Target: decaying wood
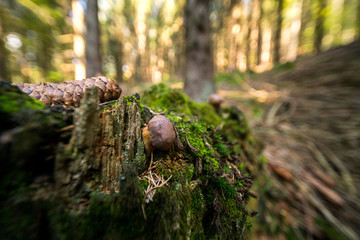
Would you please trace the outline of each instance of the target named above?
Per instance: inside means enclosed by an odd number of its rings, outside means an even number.
[[[144,145],[141,138],[141,111],[135,100],[128,102],[124,98],[120,98],[112,110],[105,110],[99,114],[98,105],[98,88],[92,88],[87,90],[83,100],[81,106],[75,110],[74,121],[75,125],[73,130],[71,142],[65,146],[61,146],[56,159],[56,182],[59,188],[63,189],[68,194],[80,193],[88,188],[104,191],[119,191],[119,178],[125,164],[133,164],[140,167],[144,164],[142,161],[144,154]]]
[[[104,102],[117,99],[120,97],[122,91],[116,82],[108,78],[103,76],[93,77],[81,80],[68,81],[61,83],[47,83],[34,84],[24,83],[14,84],[18,87],[24,92],[30,96],[35,98],[41,101],[46,105],[58,105],[56,104],[71,106],[79,106],[82,98],[86,89],[92,87],[98,87],[99,89],[98,94],[100,102]]]

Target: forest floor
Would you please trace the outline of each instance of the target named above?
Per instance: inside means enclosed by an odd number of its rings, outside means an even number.
[[[264,171],[265,175],[259,175],[257,189],[260,194],[259,205],[259,224],[256,228],[256,239],[359,239],[360,205],[359,185],[360,179],[360,42],[355,42],[349,45],[335,48],[314,56],[303,57],[293,63],[278,66],[268,72],[258,75],[247,75],[237,88],[225,83],[219,85],[219,93],[226,97],[226,104],[239,106],[248,118],[254,134],[265,143],[264,154],[268,163]],[[234,80],[235,73],[226,78]]]
[[[332,49],[314,56],[301,57],[295,62],[276,66],[270,71],[260,74],[246,74],[237,72],[220,74],[216,78],[218,93],[225,97],[225,105],[235,105],[244,112],[248,119],[254,135],[264,142],[264,155],[267,161],[265,168],[256,173],[257,181],[254,189],[259,195],[257,202],[259,214],[254,225],[254,239],[360,239],[360,194],[358,188],[360,181],[360,41],[348,45]],[[140,86],[124,87],[125,96],[148,88],[147,84]],[[182,88],[182,83],[176,82],[167,84],[175,88]]]

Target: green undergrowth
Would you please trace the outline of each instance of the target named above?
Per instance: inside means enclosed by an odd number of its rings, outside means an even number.
[[[196,117],[200,122],[203,121],[208,124],[219,125],[222,121],[220,117],[216,114],[213,108],[209,104],[205,104],[197,103],[191,100],[184,94],[180,90],[176,89],[172,89],[167,87],[163,84],[159,84],[152,87],[147,91],[142,94],[141,102],[151,108],[158,112],[162,112],[168,114],[174,112],[180,117],[187,121],[192,120]]]
[[[294,69],[296,65],[296,64],[295,60],[294,62],[288,62],[281,64],[276,64],[272,70],[272,71],[283,72]]]
[[[223,83],[233,85],[238,85],[244,82],[248,73],[247,73],[236,71],[228,73],[221,73],[215,76],[215,81],[218,85],[219,84]]]

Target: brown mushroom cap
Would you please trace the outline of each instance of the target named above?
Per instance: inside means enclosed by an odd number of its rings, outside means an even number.
[[[164,151],[169,150],[175,141],[175,137],[176,137],[173,125],[169,119],[164,116],[160,115],[157,115],[151,119],[148,124],[148,128],[150,132],[150,139],[152,144],[155,148],[156,149]]]
[[[224,101],[224,97],[218,94],[212,94],[211,96],[210,94],[209,101],[212,105],[218,106],[222,104],[221,103],[225,102]]]

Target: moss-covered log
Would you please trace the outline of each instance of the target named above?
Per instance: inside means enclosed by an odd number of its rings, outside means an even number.
[[[251,136],[244,115],[236,108],[223,108],[219,116],[210,105],[194,103],[179,91],[167,88],[163,85],[154,86],[142,95],[141,102],[139,95],[124,97],[110,104],[99,106],[96,88],[88,89],[80,107],[72,110],[59,107],[45,108],[35,100],[23,95],[19,90],[2,83],[0,95],[1,105],[0,110],[1,118],[7,121],[2,125],[0,139],[1,160],[0,199],[0,231],[3,239],[188,239],[242,239],[251,225],[247,205],[252,178],[247,167],[249,162],[256,161],[258,154],[256,142]],[[172,121],[176,134],[176,142],[169,151],[155,151],[148,156],[145,152],[141,130],[155,114],[163,114]]]

